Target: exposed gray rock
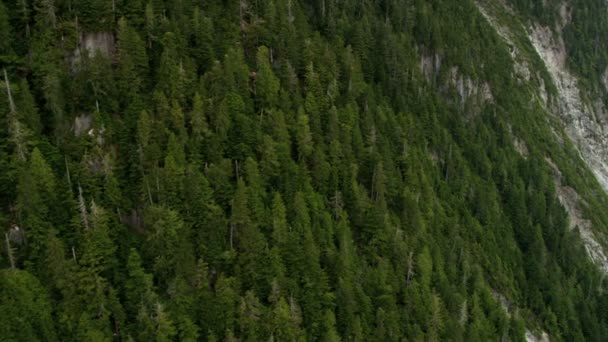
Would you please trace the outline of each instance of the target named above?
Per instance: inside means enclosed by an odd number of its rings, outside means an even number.
[[[604,87],[607,92],[608,90],[608,66],[604,72],[603,72],[601,80]]]
[[[516,150],[522,157],[527,158],[529,153],[527,146],[524,141],[516,137],[513,138],[513,143]]]
[[[498,292],[494,290],[492,290],[491,294],[500,304],[507,317],[511,318],[513,315],[517,315],[519,308],[515,304],[508,300],[505,296]],[[526,328],[525,337],[527,342],[550,342],[549,335],[545,331],[541,331],[537,333],[534,333],[530,330]],[[509,341],[506,335],[500,340],[505,341]]]
[[[464,105],[468,100],[472,99],[476,104],[480,105],[484,103],[493,101],[493,97],[490,85],[486,82],[477,82],[472,80],[471,78],[460,73],[457,67],[452,67],[450,70],[450,84],[455,87],[459,96],[461,105]]]
[[[547,27],[535,26],[530,31],[530,40],[538,54],[545,63],[547,68],[558,91],[558,96],[555,108],[547,108],[560,117],[564,123],[568,135],[578,148],[584,160],[592,171],[603,188],[608,192],[608,136],[603,128],[607,119],[603,105],[599,100],[587,105],[584,101],[577,80],[569,71],[566,66],[566,48],[561,36],[555,37],[552,31]]]
[[[77,137],[84,133],[90,130],[90,129],[92,125],[92,118],[90,114],[81,114],[74,119],[74,133]]]
[[[573,188],[562,184],[562,177],[561,173],[555,164],[547,157],[546,160],[553,170],[555,186],[558,199],[568,214],[571,229],[578,229],[580,235],[588,255],[598,266],[602,271],[608,274],[608,258],[593,231],[591,221],[584,218],[581,209],[581,199],[577,192]]]
[[[535,335],[534,333],[529,330],[526,329],[526,332],[525,337],[527,342],[550,342],[549,336],[546,332],[542,331],[539,336]]]
[[[514,69],[515,73],[518,78],[527,82],[531,77],[531,72],[527,60],[522,55],[514,41],[513,35],[509,29],[501,25],[486,11],[484,7],[477,3],[477,6],[480,12],[488,22],[509,47],[511,57],[514,62]]]
[[[72,65],[78,64],[83,54],[85,53],[90,57],[92,57],[99,53],[111,59],[114,55],[115,49],[115,39],[113,33],[109,32],[82,32],[79,37],[78,47],[72,52]]]
[[[538,95],[546,110],[562,120],[567,134],[577,147],[581,156],[606,192],[608,192],[608,135],[603,128],[608,122],[608,116],[601,100],[585,101],[587,97],[582,94],[576,78],[567,68],[567,51],[561,33],[563,28],[571,19],[571,11],[565,2],[560,8],[560,20],[555,31],[547,27],[537,25],[523,29],[527,32],[529,40],[546,67],[557,90],[557,98],[549,101],[544,81],[540,75],[535,75],[539,82]],[[592,223],[583,217],[581,209],[581,199],[574,189],[562,184],[560,171],[552,161],[547,159],[548,164],[554,169],[556,191],[559,200],[569,214],[571,230],[577,228],[589,256],[603,272],[608,273],[608,257],[593,230]],[[482,14],[509,46],[515,46],[513,36],[507,28],[501,26],[485,9],[481,3],[477,2],[477,6]],[[515,72],[526,79],[530,78],[522,72],[526,56],[518,55],[518,49],[512,48],[511,55],[515,63]],[[539,337],[526,333],[528,341],[540,341],[549,340],[543,334]],[[514,146],[524,156],[524,145],[514,137]],[[603,76],[603,82],[608,91],[608,69]],[[553,128],[556,138],[561,139],[559,134]],[[503,3],[507,11],[510,9]]]
[[[422,73],[427,80],[430,81],[437,75],[440,69],[442,60],[440,54],[435,54],[431,55],[421,55],[421,69]]]
[[[561,25],[560,30],[572,21],[572,12],[571,8],[569,8],[567,3],[563,2],[560,7],[560,11]]]
[[[19,245],[23,244],[24,240],[24,235],[22,230],[17,225],[13,225],[9,230],[8,237],[10,241],[18,245]]]

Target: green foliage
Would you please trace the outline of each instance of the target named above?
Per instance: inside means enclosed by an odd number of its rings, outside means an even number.
[[[256,96],[259,100],[261,108],[271,108],[276,105],[278,98],[278,93],[280,86],[279,81],[273,72],[270,62],[269,50],[263,46],[257,50],[256,61],[257,71],[255,81],[255,86]]]
[[[0,305],[0,335],[7,340],[20,341],[24,340],[35,341],[56,340],[57,338],[54,322],[52,318],[52,306],[44,287],[37,278],[25,271],[15,270],[2,270],[0,273]]]
[[[0,1],[0,39],[2,42],[0,46],[0,50],[3,50],[2,57],[3,59],[9,57],[5,55],[9,54],[12,48],[12,37],[13,33],[9,21],[9,14],[5,5]]]
[[[480,14],[473,1],[258,1],[189,3],[181,1],[43,1],[0,3],[0,62],[6,67],[13,107],[3,78],[0,115],[0,223],[10,238],[2,243],[0,267],[9,268],[8,247],[18,269],[0,271],[0,336],[13,340],[254,341],[480,340],[524,340],[526,331],[544,330],[555,340],[608,340],[608,291],[557,197],[554,163],[561,173],[561,182],[579,193],[582,212],[601,237],[608,223],[608,199],[559,127],[537,103],[535,90],[542,78],[551,94],[555,89],[536,56],[529,59],[535,78],[516,81],[509,48]],[[605,65],[603,3],[573,1],[572,20],[564,28],[569,63],[584,80],[596,88]],[[512,1],[521,19],[500,12],[503,22],[535,20],[548,25],[558,20],[557,2]],[[73,58],[81,33],[110,32],[116,39],[113,55],[86,54]],[[536,53],[520,31],[513,39],[525,56]],[[462,85],[487,89],[492,96],[471,95]],[[528,147],[525,155],[512,146],[516,139]]]

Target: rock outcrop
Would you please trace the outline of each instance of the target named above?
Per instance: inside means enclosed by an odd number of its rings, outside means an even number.
[[[607,124],[605,110],[599,100],[591,103],[585,101],[577,80],[568,69],[566,65],[567,54],[564,42],[561,36],[555,34],[548,28],[539,26],[531,27],[529,38],[536,51],[544,62],[558,92],[557,102],[550,108],[552,112],[561,118],[568,135],[578,148],[584,160],[592,171],[603,188],[608,192],[608,133],[603,128]]]
[[[560,10],[560,20],[555,30],[538,25],[520,29],[528,35],[528,40],[544,64],[557,91],[556,97],[549,100],[542,78],[538,78],[540,86],[537,94],[548,113],[559,118],[570,140],[574,143],[583,159],[605,191],[608,192],[608,133],[604,129],[608,119],[605,108],[600,100],[592,101],[587,100],[591,96],[585,96],[579,86],[577,78],[567,69],[567,50],[561,34],[562,29],[571,19],[571,13],[564,3]],[[608,274],[608,255],[600,242],[602,237],[595,233],[591,222],[583,217],[580,197],[574,188],[563,185],[560,169],[547,157],[547,162],[554,170],[554,178],[558,199],[569,215],[571,229],[577,228],[589,256],[602,271]],[[479,10],[489,23],[511,48],[511,55],[515,64],[515,74],[529,81],[530,73],[527,67],[526,57],[520,54],[512,32],[506,27],[500,25],[496,19],[491,16],[481,3],[477,3]],[[522,142],[514,139],[515,148],[525,157],[525,151],[522,147]],[[608,69],[603,76],[604,85],[608,88]],[[511,11],[506,6],[505,11]]]
[[[99,53],[108,58],[112,59],[116,48],[114,36],[112,32],[82,32],[79,37],[78,47],[73,51],[71,61],[72,65],[76,65],[80,60],[82,55],[86,52],[89,57],[92,57]]]

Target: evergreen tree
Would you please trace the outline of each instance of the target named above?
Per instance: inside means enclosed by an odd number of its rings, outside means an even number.
[[[278,78],[274,74],[270,62],[269,49],[263,46],[258,49],[256,57],[257,69],[255,79],[255,90],[256,96],[259,100],[259,108],[271,108],[275,106],[278,98],[278,93],[280,86]]]
[[[43,286],[37,278],[25,271],[15,270],[2,270],[0,273],[0,317],[0,332],[3,338],[15,340],[56,340],[57,336],[54,323],[52,319],[52,306],[48,296]]]
[[[3,52],[1,56],[0,56],[4,62],[8,62],[8,58],[10,57],[10,53],[12,49],[12,40],[13,35],[12,28],[9,21],[9,14],[5,5],[0,1],[0,39],[2,42],[0,48]]]
[[[559,71],[566,70],[585,106],[573,115],[588,132],[592,113],[601,121],[608,56],[607,2],[599,0],[544,1],[421,1],[319,0],[306,3],[288,0],[193,1],[21,0],[0,2],[0,227],[0,337],[11,340],[246,341],[487,340],[524,340],[527,331],[545,331],[551,340],[608,341],[608,292],[598,260],[605,243],[608,198],[583,158],[602,149],[601,143],[586,149],[586,141],[601,139],[601,129],[571,144],[572,121],[560,114],[547,121],[547,114],[562,106],[563,90],[535,52],[535,43],[560,43]]]
[[[126,302],[129,306],[126,307],[127,311],[135,318],[140,310],[145,310],[150,311],[155,303],[157,302],[157,296],[154,291],[153,286],[153,280],[151,275],[146,273],[142,266],[142,261],[140,256],[135,249],[131,249],[128,256],[127,267],[128,277],[125,286],[125,290]]]
[[[28,242],[29,256],[28,260],[31,262],[31,266],[35,269],[43,266],[40,262],[43,253],[45,237],[51,228],[51,224],[47,219],[51,208],[55,198],[55,193],[56,181],[52,170],[43,157],[39,149],[35,148],[32,152],[27,168],[21,173],[17,187],[17,204],[21,221],[22,228]]]

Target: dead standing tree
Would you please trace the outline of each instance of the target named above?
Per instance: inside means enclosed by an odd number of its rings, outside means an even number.
[[[15,151],[20,161],[26,161],[26,153],[24,141],[24,136],[25,134],[24,129],[21,124],[17,118],[17,112],[15,104],[12,95],[10,84],[7,73],[6,68],[3,69],[5,85],[9,104],[9,135],[11,139],[15,145]]]
[[[12,251],[12,247],[11,247],[8,233],[5,233],[6,245],[7,253],[8,257],[11,267],[11,269],[15,269],[15,265],[13,256]]]

